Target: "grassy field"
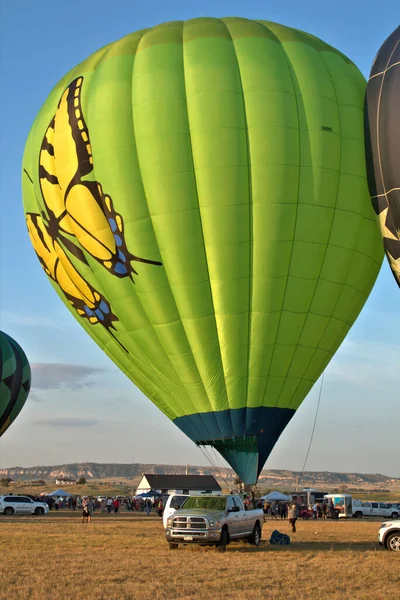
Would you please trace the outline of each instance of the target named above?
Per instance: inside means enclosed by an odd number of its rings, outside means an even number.
[[[108,516],[95,513],[92,524],[81,524],[80,513],[61,511],[42,517],[0,517],[0,600],[48,600],[52,599],[119,600],[175,599],[190,600],[223,599],[230,600],[286,599],[309,600],[378,600],[389,597],[398,597],[400,588],[400,556],[381,549],[376,543],[379,521],[298,521],[298,533],[292,535],[292,545],[284,547],[271,546],[266,540],[256,549],[243,542],[232,543],[225,554],[217,553],[213,548],[183,547],[172,553],[164,540],[161,520],[156,516],[147,517],[139,513],[124,513]],[[273,529],[289,533],[288,521],[270,520],[264,524],[263,539],[268,540]]]

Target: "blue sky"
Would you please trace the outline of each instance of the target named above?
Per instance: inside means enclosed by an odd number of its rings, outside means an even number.
[[[206,464],[201,452],[146,399],[95,345],[61,303],[45,277],[31,247],[26,231],[21,200],[20,169],[25,140],[36,114],[52,87],[69,69],[100,47],[133,31],[165,21],[203,16],[238,16],[267,19],[302,29],[320,37],[349,56],[366,76],[379,46],[400,21],[400,11],[396,0],[387,0],[384,11],[377,10],[377,4],[368,0],[337,0],[334,4],[305,0],[228,2],[219,0],[196,2],[172,0],[139,2],[119,0],[86,3],[75,0],[64,3],[24,0],[14,3],[1,0],[1,41],[0,194],[2,210],[0,258],[1,262],[0,303],[1,328],[17,339],[35,365],[33,389],[25,408],[14,425],[0,440],[0,467],[82,461],[121,462],[158,462]],[[385,262],[375,287],[358,320],[327,370],[318,421],[307,469],[347,471],[380,472],[400,477],[399,463],[400,293]],[[318,383],[285,431],[266,465],[271,468],[301,469],[308,445],[318,394]]]

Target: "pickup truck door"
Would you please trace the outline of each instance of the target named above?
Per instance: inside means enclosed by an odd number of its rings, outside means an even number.
[[[371,516],[372,512],[372,504],[369,502],[363,502],[362,504],[362,508],[363,516]]]
[[[370,515],[373,516],[380,516],[381,513],[379,508],[379,504],[375,502],[372,502],[371,504],[371,508]]]
[[[391,513],[389,506],[385,503],[379,503],[379,516],[381,516],[385,518],[388,517],[390,517]]]
[[[243,535],[247,533],[251,534],[253,527],[252,523],[249,519],[249,513],[245,509],[244,505],[242,501],[239,497],[235,497],[234,500],[235,504],[239,507],[240,511],[236,514],[239,515],[239,526],[240,534]]]
[[[233,496],[229,496],[227,500],[228,520],[228,527],[229,533],[231,538],[239,537],[241,534],[241,511],[235,512],[231,512],[232,508],[237,511],[235,500]]]

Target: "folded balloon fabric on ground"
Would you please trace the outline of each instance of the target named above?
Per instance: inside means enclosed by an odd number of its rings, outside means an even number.
[[[366,81],[350,59],[314,36],[274,23],[236,18],[201,18],[183,22],[171,22],[131,34],[99,50],[66,74],[49,95],[30,130],[23,161],[23,196],[28,229],[36,254],[59,296],[93,339],[127,375],[176,425],[198,444],[215,447],[247,484],[255,482],[275,442],[342,342],[369,295],[381,266],[383,253],[368,190],[365,160],[363,109]]]

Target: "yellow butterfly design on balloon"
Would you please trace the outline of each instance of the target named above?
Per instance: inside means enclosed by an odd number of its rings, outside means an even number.
[[[84,78],[80,76],[71,82],[62,95],[56,111],[46,131],[40,148],[39,167],[39,182],[45,209],[42,213],[26,213],[26,221],[31,241],[42,266],[49,277],[59,285],[64,295],[80,316],[93,324],[99,323],[109,331],[115,328],[113,323],[118,320],[106,298],[82,277],[69,258],[69,253],[88,266],[84,251],[94,258],[111,274],[119,278],[130,277],[134,283],[133,275],[138,275],[131,263],[135,261],[160,266],[161,262],[141,258],[129,252],[125,241],[123,217],[114,210],[112,198],[103,191],[101,184],[97,181],[83,180],[94,171],[89,131],[82,113],[81,95]],[[26,175],[33,181],[25,169]]]

